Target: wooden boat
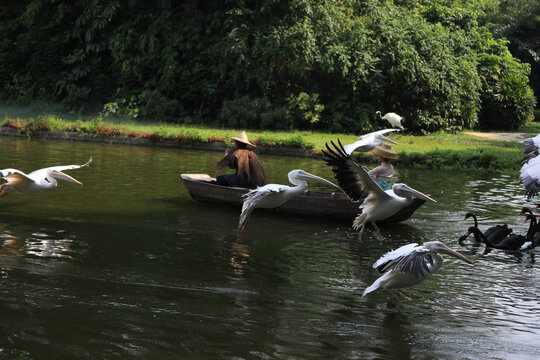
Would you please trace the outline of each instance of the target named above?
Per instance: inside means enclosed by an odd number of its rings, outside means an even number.
[[[257,209],[257,211],[262,210],[270,211],[297,216],[307,217],[330,218],[352,221],[360,212],[359,203],[352,202],[344,193],[338,192],[334,192],[312,191],[308,190],[303,194],[295,197],[279,207],[274,209]],[[206,174],[181,174],[181,178],[186,188],[194,200],[206,202],[226,204],[235,206],[240,209],[243,202],[242,196],[250,190],[246,188],[232,187],[222,186],[215,184],[215,179]],[[403,221],[411,217],[412,215],[425,201],[418,199],[413,199],[413,202],[407,207],[390,217],[376,223],[390,223]]]

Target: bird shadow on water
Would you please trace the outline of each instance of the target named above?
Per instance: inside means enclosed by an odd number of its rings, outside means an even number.
[[[382,334],[385,341],[384,351],[378,350],[378,352],[386,358],[391,359],[411,359],[412,345],[415,341],[415,334],[411,328],[411,325],[407,315],[401,312],[392,311],[385,314],[382,323]]]

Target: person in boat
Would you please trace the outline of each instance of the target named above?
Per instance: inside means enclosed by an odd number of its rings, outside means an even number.
[[[216,176],[216,181],[218,185],[236,187],[240,187],[253,188],[267,184],[267,181],[264,169],[256,155],[249,147],[257,147],[249,141],[246,132],[243,131],[235,137],[229,138],[233,140],[234,148],[232,151],[228,151],[222,160],[218,162],[217,166],[218,170],[227,167],[235,170],[235,174],[224,174]]]
[[[378,156],[381,164],[373,169],[369,170],[368,168],[365,168],[368,173],[379,186],[384,190],[388,190],[392,187],[391,180],[394,174],[394,169],[391,163],[391,160],[397,160],[397,153],[392,149],[390,145],[384,144],[382,146],[377,146],[370,152],[374,155]]]

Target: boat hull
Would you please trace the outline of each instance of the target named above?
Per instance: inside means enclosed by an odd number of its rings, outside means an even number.
[[[267,210],[290,215],[306,217],[340,219],[352,222],[357,215],[362,211],[359,208],[360,203],[351,201],[344,193],[316,191],[309,190],[300,195],[296,196],[284,204],[276,208]],[[241,208],[243,201],[242,196],[250,190],[245,188],[219,186],[212,182],[212,178],[205,174],[182,174],[181,178],[184,185],[194,200],[205,202],[224,204],[230,205]],[[414,199],[412,204],[390,217],[376,223],[387,223],[404,221],[410,217],[425,201],[418,199]]]

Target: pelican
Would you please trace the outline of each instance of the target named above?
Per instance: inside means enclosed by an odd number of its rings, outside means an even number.
[[[363,296],[381,288],[391,294],[396,301],[396,308],[399,312],[399,297],[400,293],[392,290],[416,285],[422,282],[439,269],[443,262],[443,258],[438,253],[446,253],[471,264],[473,263],[470,259],[448,247],[440,241],[425,242],[422,246],[415,243],[409,244],[387,253],[373,264],[373,268],[383,275],[376,280],[372,285],[365,289]]]
[[[396,145],[400,145],[398,143],[383,135],[384,134],[389,132],[400,131],[399,129],[384,129],[377,131],[373,132],[360,136],[356,142],[346,145],[345,145],[344,149],[347,154],[350,155],[356,150],[360,152],[366,152],[370,151],[377,146],[382,145],[383,141],[389,142]]]
[[[540,157],[535,157],[525,163],[522,167],[520,171],[520,178],[523,184],[527,198],[530,199],[538,194],[540,190]]]
[[[288,178],[291,184],[297,185],[293,187],[279,184],[270,184],[254,189],[243,195],[244,199],[238,227],[238,231],[244,231],[246,227],[250,215],[253,210],[257,208],[274,208],[283,204],[295,196],[303,193],[308,187],[306,180],[310,180],[315,181],[338,188],[338,186],[323,178],[309,173],[301,169],[293,170],[288,173]]]
[[[345,151],[341,143],[338,138],[339,148],[332,140],[333,150],[326,144],[327,152],[323,150],[325,157],[323,158],[327,164],[331,166],[336,178],[338,184],[348,197],[355,202],[362,200],[360,207],[362,213],[357,216],[353,223],[353,229],[360,229],[359,237],[361,238],[366,225],[369,221],[376,231],[376,235],[381,241],[382,237],[375,222],[381,220],[388,218],[407,206],[412,203],[414,198],[430,201],[435,203],[439,203],[430,197],[402,183],[394,184],[391,189],[385,191],[380,188],[363,168],[356,164]]]
[[[82,183],[61,171],[76,169],[89,165],[92,161],[92,156],[85,164],[79,165],[71,165],[50,167],[36,170],[28,174],[26,174],[16,169],[6,169],[0,170],[0,177],[8,181],[7,183],[0,185],[0,197],[4,197],[10,192],[20,193],[24,194],[31,193],[36,193],[57,187],[57,183],[56,179],[59,179],[82,185]]]
[[[538,156],[539,152],[540,144],[540,134],[532,138],[528,138],[523,141],[523,154],[525,155],[524,159],[527,159],[527,161],[537,156]]]
[[[385,120],[386,120],[393,126],[391,127],[396,127],[402,130],[404,130],[403,122],[404,123],[406,119],[403,117],[393,112],[386,113],[384,116],[381,116],[381,112],[377,110],[376,115],[378,115],[380,119]]]

